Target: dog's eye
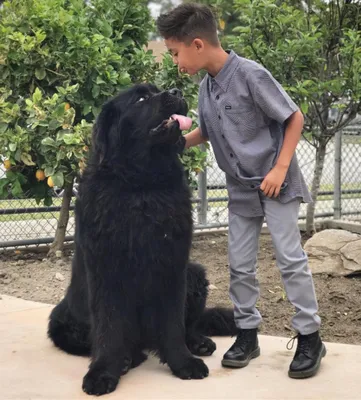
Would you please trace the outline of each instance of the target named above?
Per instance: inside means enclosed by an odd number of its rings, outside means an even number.
[[[140,96],[142,97],[138,98],[137,102],[142,102],[150,98],[148,97],[150,96],[146,95],[144,96]]]

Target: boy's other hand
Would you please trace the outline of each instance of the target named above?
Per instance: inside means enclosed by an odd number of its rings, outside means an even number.
[[[263,181],[260,187],[265,196],[270,197],[276,197],[280,194],[281,187],[286,177],[287,172],[287,168],[280,166],[276,165],[266,176]]]

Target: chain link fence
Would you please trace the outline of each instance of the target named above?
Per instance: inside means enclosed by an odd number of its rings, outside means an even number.
[[[361,223],[361,136],[352,132],[344,132],[339,136],[341,145],[337,147],[337,137],[328,143],[327,147],[320,189],[316,204],[315,220],[328,219],[341,219]],[[61,204],[61,192],[54,190],[54,201],[51,207],[38,206],[33,198],[0,200],[0,248],[46,244],[51,243],[54,237]],[[224,174],[217,166],[211,147],[208,153],[208,166],[204,172],[199,174],[197,187],[193,192],[194,217],[195,229],[199,231],[212,228],[227,227],[228,221],[227,205],[228,201]],[[300,166],[309,187],[311,187],[314,171],[316,155],[316,149],[304,139],[299,144],[296,151]],[[66,240],[71,241],[74,233],[74,196],[72,200],[70,218],[68,223]],[[299,216],[300,221],[305,220],[307,204],[301,204]],[[5,173],[4,169],[0,169],[0,179]]]

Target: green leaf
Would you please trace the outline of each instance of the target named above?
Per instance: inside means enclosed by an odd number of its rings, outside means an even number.
[[[54,111],[54,114],[53,115],[58,118],[61,117],[63,117],[66,111],[65,108],[65,104],[67,103],[62,103],[58,105]]]
[[[3,122],[0,122],[0,134],[1,134],[5,133],[8,128],[8,124]]]
[[[102,24],[102,34],[103,32],[104,36],[109,37],[112,35],[112,30],[113,32],[111,25],[105,21],[103,21]]]
[[[39,44],[40,43],[46,38],[46,33],[40,30],[35,32],[36,38]]]
[[[75,144],[79,144],[81,142],[81,138],[79,136],[72,134],[65,134],[63,138],[64,142],[68,145]]]
[[[29,154],[24,153],[22,154],[21,155],[21,160],[24,164],[28,166],[32,166],[36,165],[33,161],[31,155]]]
[[[50,121],[48,126],[49,130],[56,130],[61,124],[56,120],[52,120]]]
[[[55,172],[53,167],[46,167],[44,171],[45,176],[48,177],[53,175],[54,173]]]
[[[92,95],[95,100],[99,95],[100,91],[100,90],[99,86],[95,84],[94,83],[92,90]]]
[[[3,199],[7,198],[8,194],[8,188],[9,180],[5,178],[1,179],[0,180],[0,198]]]
[[[40,102],[42,98],[42,94],[40,90],[38,89],[40,88],[36,88],[33,95],[33,102],[37,104],[38,103]]]
[[[11,182],[14,182],[17,178],[17,174],[12,171],[7,171],[6,174],[7,179]]]
[[[9,147],[10,151],[14,152],[15,150],[16,152],[17,144],[15,143],[10,143]]]
[[[98,76],[95,83],[98,85],[107,83],[99,76]]]
[[[27,181],[26,175],[25,177],[22,173],[18,173],[17,176],[17,180],[21,183],[19,184],[24,185]]]
[[[91,104],[85,104],[83,108],[83,115],[85,116],[90,113],[92,108]]]
[[[14,157],[16,161],[20,162],[21,160],[21,149],[18,149],[16,152]]]
[[[127,72],[122,72],[119,77],[119,84],[123,86],[129,85],[131,83],[131,79],[129,73]]]
[[[307,102],[302,102],[300,107],[303,114],[307,114],[309,106]]]
[[[41,142],[42,145],[46,146],[57,147],[56,143],[53,138],[48,137],[46,138],[44,138]]]
[[[46,74],[46,72],[44,68],[37,68],[35,71],[35,75],[38,80],[43,80],[45,78]]]
[[[52,197],[50,196],[48,196],[44,198],[44,205],[48,207],[50,207],[53,203]]]
[[[63,173],[58,171],[59,172],[57,172],[51,176],[52,179],[54,183],[54,185],[60,188],[64,185],[64,177]]]
[[[9,182],[10,181],[6,178],[1,178],[0,181],[0,189],[1,191],[2,187],[6,186]]]
[[[14,197],[21,197],[23,193],[23,191],[20,183],[17,179],[17,181],[13,182],[11,189],[11,192]]]

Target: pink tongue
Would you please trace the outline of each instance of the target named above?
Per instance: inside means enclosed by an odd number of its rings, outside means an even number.
[[[183,130],[187,130],[191,128],[192,124],[192,119],[188,117],[181,115],[179,115],[175,114],[170,117],[178,121],[180,126],[180,129]]]

